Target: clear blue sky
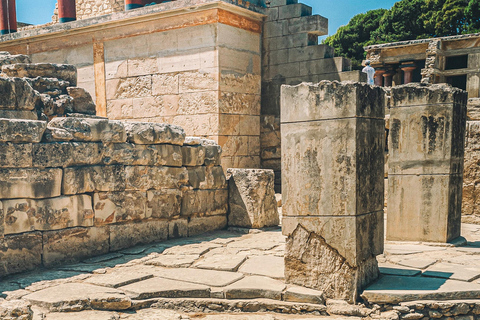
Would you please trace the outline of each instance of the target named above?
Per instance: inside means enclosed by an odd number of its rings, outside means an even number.
[[[313,7],[313,13],[321,15],[329,19],[329,34],[334,34],[338,27],[347,24],[350,19],[356,14],[379,8],[391,8],[397,0],[298,0]],[[16,0],[17,8],[17,17],[18,21],[36,24],[41,24],[51,21],[51,17],[54,9],[56,0]]]

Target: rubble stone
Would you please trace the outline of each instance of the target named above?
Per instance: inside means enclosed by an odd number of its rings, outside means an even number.
[[[228,168],[227,173],[229,184],[229,215],[228,213],[229,226],[253,228],[260,228],[279,225],[279,217],[275,195],[274,184],[274,174],[273,170],[246,169],[232,169]]]
[[[73,112],[78,113],[96,115],[96,107],[90,94],[85,89],[77,87],[68,87],[67,90],[68,94],[73,98]]]
[[[57,128],[65,130],[72,134],[75,141],[85,141],[111,143],[119,143],[126,142],[127,137],[123,123],[119,121],[114,121],[105,119],[97,118],[64,117],[62,118],[53,118],[48,124],[48,128]]]
[[[34,64],[28,63],[19,63],[15,64],[6,65],[2,66],[2,72],[10,77],[21,77],[34,78],[39,77],[52,78],[56,78],[62,80],[68,81],[72,86],[76,86],[77,82],[77,72],[76,67],[72,65],[62,64],[38,63]]]
[[[1,77],[0,80],[0,109],[19,110],[34,110],[36,104],[40,97],[38,93],[34,91],[31,85],[25,80],[18,78],[5,78]]]

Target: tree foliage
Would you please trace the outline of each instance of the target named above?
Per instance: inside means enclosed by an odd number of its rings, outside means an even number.
[[[334,47],[337,55],[351,58],[354,66],[359,67],[361,62],[364,58],[365,53],[363,47],[374,44],[426,38],[438,37],[480,32],[480,0],[400,0],[390,10],[380,9],[370,11],[354,16],[346,26],[340,27],[336,34],[326,38],[324,43]]]

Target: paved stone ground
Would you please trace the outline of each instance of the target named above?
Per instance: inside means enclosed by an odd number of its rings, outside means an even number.
[[[479,299],[480,292],[480,226],[464,224],[462,232],[468,243],[458,247],[441,246],[418,243],[386,243],[385,254],[378,258],[383,276],[379,281],[368,288],[363,294],[369,309],[362,305],[346,310],[344,305],[324,301],[321,292],[284,284],[283,278],[285,239],[279,228],[261,231],[255,230],[245,233],[240,230],[220,231],[195,237],[142,246],[86,260],[77,264],[12,276],[0,282],[0,291],[8,301],[22,300],[32,304],[35,319],[177,319],[239,320],[244,319],[323,319],[325,315],[334,314],[364,317],[375,311],[375,304],[398,304],[404,301],[442,299]]]

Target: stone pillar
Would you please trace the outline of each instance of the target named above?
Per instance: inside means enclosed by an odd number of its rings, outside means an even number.
[[[464,150],[467,92],[445,85],[422,85],[413,83],[392,88],[391,95],[389,146],[389,176],[387,234],[387,240],[404,241],[449,242],[460,236]]]
[[[283,207],[283,233],[288,237],[285,255],[285,276],[287,282],[323,291],[326,298],[341,299],[354,302],[363,288],[378,277],[377,255],[383,252],[384,223],[383,219],[384,197],[384,136],[385,128],[384,117],[385,95],[382,88],[360,83],[345,83],[323,81],[315,85],[304,83],[297,86],[283,86],[281,96],[282,175],[283,183],[282,197]]]
[[[0,34],[7,34],[17,32],[16,6],[15,0],[0,0],[0,20],[1,18],[0,25]]]
[[[408,84],[412,82],[413,80],[413,72],[416,68],[415,62],[411,61],[413,62],[405,62],[400,65],[401,70],[404,72],[404,84]]]
[[[383,76],[386,71],[385,69],[377,68],[376,69],[374,81],[375,85],[379,86],[383,86]]]
[[[76,9],[75,0],[58,0],[58,7],[59,21],[60,23],[64,23],[77,20],[76,19]]]
[[[392,81],[393,75],[396,73],[393,70],[389,69],[388,70],[387,69],[383,75],[384,79],[384,87],[392,87]]]
[[[144,1],[142,0],[125,0],[125,10],[130,10],[138,8],[143,7]]]

